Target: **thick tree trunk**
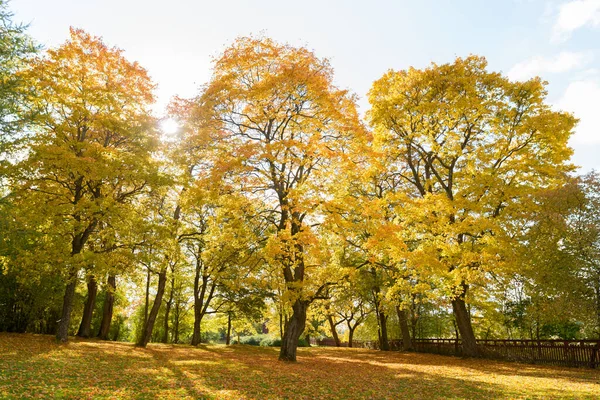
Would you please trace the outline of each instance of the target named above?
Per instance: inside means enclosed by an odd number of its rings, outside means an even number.
[[[82,319],[76,336],[87,338],[91,336],[91,325],[97,294],[97,290],[98,286],[94,276],[90,276],[87,283],[88,293],[86,301],[84,307]]]
[[[228,313],[228,321],[226,339],[226,345],[230,345],[231,333],[231,325],[232,327],[231,320],[231,313]]]
[[[152,308],[149,313],[148,318],[144,327],[143,335],[138,342],[137,345],[141,347],[146,347],[152,336],[153,329],[162,301],[165,290],[166,283],[167,277],[167,270],[163,269],[158,275],[159,280],[158,281],[157,293],[153,303]]]
[[[205,298],[209,282],[208,280],[208,276],[202,276],[202,282],[200,285],[200,271],[197,269],[194,285],[194,318],[193,333],[191,343],[194,347],[195,346],[201,343],[201,322],[207,310],[209,304],[214,294],[215,285],[213,284],[210,289],[206,301]]]
[[[399,321],[402,337],[402,346],[405,351],[413,350],[412,339],[411,341],[410,331],[408,323],[408,316],[406,311],[397,306],[396,309]]]
[[[452,300],[452,306],[457,326],[461,337],[463,356],[470,357],[474,357],[478,356],[478,350],[474,333],[472,328],[470,316],[466,307],[463,295]]]
[[[356,327],[356,326],[353,328],[351,328],[349,327],[348,347],[351,348],[353,347],[353,337],[354,331]]]
[[[333,317],[330,315],[329,314],[327,318],[329,323],[332,336],[334,339],[336,347],[341,347],[341,343],[336,329],[336,325],[333,320]]]
[[[174,291],[174,277],[172,277],[171,282],[171,288],[169,298],[167,302],[166,303],[165,315],[163,336],[161,342],[164,343],[168,343],[169,325],[169,317],[173,301]]]
[[[292,307],[293,312],[286,325],[281,345],[279,360],[284,361],[296,361],[296,357],[298,342],[299,339],[304,330],[306,322],[306,317],[308,306],[308,302],[297,299]]]
[[[99,331],[98,337],[103,340],[108,340],[110,327],[112,320],[114,305],[116,286],[116,276],[112,274],[108,276],[106,290],[106,294],[103,306],[103,313]]]
[[[196,307],[195,310],[195,315],[193,329],[193,333],[191,341],[191,345],[196,346],[200,344],[201,342],[201,323],[203,318],[203,314],[200,312],[196,312]]]
[[[70,325],[71,312],[72,312],[74,296],[77,284],[77,270],[72,269],[69,274],[64,296],[63,299],[63,306],[61,315],[61,319],[59,321],[56,337],[57,340],[64,343],[68,341],[68,332]]]
[[[387,317],[384,311],[378,311],[378,317],[380,332],[380,349],[384,351],[389,351],[390,349],[387,331]]]

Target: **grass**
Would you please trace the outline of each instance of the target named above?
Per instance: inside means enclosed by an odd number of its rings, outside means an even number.
[[[56,344],[51,336],[0,333],[0,399],[44,398],[87,399],[316,399],[481,399],[586,399],[600,398],[600,371],[538,366],[413,353],[382,352],[360,349],[328,348],[299,348],[299,363],[277,362],[278,349],[246,346],[198,346],[150,344],[147,349],[136,348],[131,344],[74,339],[66,345]]]

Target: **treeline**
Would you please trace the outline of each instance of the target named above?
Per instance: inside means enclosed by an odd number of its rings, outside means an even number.
[[[74,28],[65,44],[42,52],[12,19],[5,2],[0,0],[0,126],[0,331],[49,333],[66,342],[69,335],[133,341],[143,347],[150,341],[197,344],[209,340],[240,341],[242,335],[270,334],[265,343],[281,343],[280,360],[295,360],[298,341],[326,335],[340,341],[376,337],[385,351],[389,337],[402,337],[406,350],[414,337],[461,337],[464,355],[478,355],[475,338],[589,338],[600,336],[600,180],[596,173],[575,177],[568,142],[577,121],[573,115],[552,110],[546,102],[545,83],[538,78],[518,83],[488,69],[484,57],[471,56],[423,69],[391,70],[374,83],[368,95],[370,108],[363,122],[357,112],[355,95],[335,86],[331,64],[305,48],[281,44],[267,38],[240,37],[214,61],[212,77],[192,99],[174,98],[166,113],[180,125],[175,136],[161,134],[161,121],[151,113],[154,84],[142,67],[89,33]]]

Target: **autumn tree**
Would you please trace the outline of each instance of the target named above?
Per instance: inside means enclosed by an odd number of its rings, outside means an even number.
[[[155,122],[148,109],[153,100],[152,92],[153,86],[144,69],[124,58],[121,50],[107,47],[101,40],[78,29],[71,29],[70,37],[65,44],[34,60],[22,76],[30,83],[30,134],[27,143],[27,157],[17,165],[19,173],[14,182],[29,210],[32,222],[44,232],[45,237],[30,256],[30,265],[37,265],[36,254],[42,255],[63,274],[65,289],[62,313],[56,336],[59,341],[67,341],[74,295],[80,271],[85,267],[89,268],[95,256],[120,243],[108,242],[104,251],[95,251],[89,247],[92,239],[100,236],[106,227],[116,226],[129,215],[133,199],[146,188],[156,173],[151,153],[155,145]]]
[[[497,270],[503,265],[502,249],[510,246],[510,238],[503,234],[503,224],[534,198],[537,189],[555,184],[569,168],[567,161],[572,151],[566,145],[576,120],[568,114],[551,110],[545,102],[545,84],[538,79],[521,82],[511,82],[500,74],[487,71],[487,62],[481,57],[471,56],[449,64],[437,65],[421,70],[390,71],[374,83],[369,95],[371,107],[367,117],[374,130],[374,145],[386,162],[380,167],[393,173],[402,184],[406,197],[402,217],[397,222],[409,230],[414,247],[398,255],[398,259],[408,259],[416,268],[425,267],[444,279],[462,340],[464,354],[472,356],[478,354],[469,312],[467,306],[469,287],[485,278],[486,271]]]
[[[591,337],[597,337],[600,329],[600,220],[598,211],[600,206],[600,180],[597,173],[592,172],[583,176],[572,178],[560,187],[545,191],[539,199],[539,205],[530,211],[530,216],[521,231],[521,244],[518,255],[522,261],[523,268],[512,278],[512,286],[521,288],[521,297],[513,296],[510,318],[515,322],[516,328],[523,328],[528,325],[531,331],[535,331],[535,337],[545,336],[543,332],[580,323],[582,328],[587,327],[585,334]]]
[[[317,285],[309,290],[306,286],[313,278],[305,257],[307,244],[315,237],[311,228],[326,186],[330,181],[336,158],[340,156],[348,139],[357,132],[359,125],[353,97],[333,85],[333,72],[327,60],[320,59],[306,49],[279,44],[269,39],[239,38],[215,61],[212,79],[199,96],[191,102],[196,106],[191,110],[187,125],[200,126],[218,133],[219,156],[215,162],[216,168],[231,172],[223,179],[229,179],[234,186],[251,198],[259,199],[270,206],[262,216],[271,223],[276,233],[271,237],[269,247],[274,253],[272,259],[278,266],[286,282],[286,296],[293,311],[285,326],[280,355],[281,360],[295,361],[298,340],[305,327],[307,308],[322,286]]]

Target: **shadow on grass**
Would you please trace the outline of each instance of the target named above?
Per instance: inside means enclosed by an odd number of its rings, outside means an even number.
[[[144,398],[198,399],[204,398],[303,399],[439,399],[443,398],[464,399],[544,398],[595,398],[590,393],[600,374],[577,376],[578,369],[564,376],[564,370],[546,367],[534,367],[530,370],[519,364],[498,363],[486,360],[464,360],[457,358],[415,353],[389,353],[360,349],[299,349],[299,363],[283,363],[277,361],[278,348],[264,348],[241,345],[227,346],[201,346],[150,344],[147,349],[136,348],[131,344],[78,339],[66,346],[56,344],[51,336],[15,335],[0,335],[0,398]],[[578,392],[569,387],[564,389],[553,387],[544,378],[580,379],[587,391]],[[541,387],[525,388],[516,383],[519,376],[530,376],[529,385],[541,383]],[[514,379],[510,384],[502,380]]]
[[[442,367],[446,368],[451,367],[487,374],[515,375],[540,378],[559,379],[566,379],[572,382],[600,384],[600,370],[566,367],[494,360],[479,358],[466,358],[451,356],[412,352],[400,352],[394,351],[386,352],[364,349],[353,349],[348,353],[344,354],[344,349],[324,348],[319,348],[319,353],[311,356],[320,357],[346,357],[349,362],[377,362],[383,364],[413,364],[423,366]]]

